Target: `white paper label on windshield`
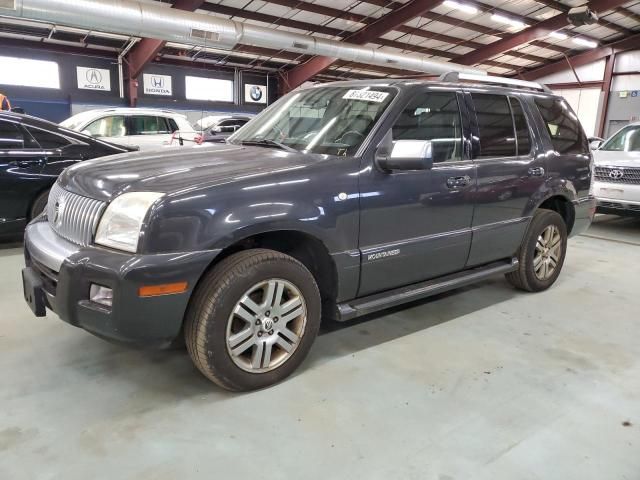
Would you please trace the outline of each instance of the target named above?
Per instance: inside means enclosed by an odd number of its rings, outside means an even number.
[[[383,102],[389,94],[388,92],[375,91],[369,90],[349,90],[343,97],[343,99],[355,100],[359,100],[372,102],[379,103]]]

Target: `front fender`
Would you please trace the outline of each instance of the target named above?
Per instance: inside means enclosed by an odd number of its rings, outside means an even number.
[[[184,196],[173,197],[169,195],[149,218],[141,242],[142,250],[149,253],[186,252],[224,248],[242,239],[261,233],[284,230],[294,230],[309,234],[322,241],[330,253],[349,251],[357,248],[359,221],[359,201],[357,176],[359,160],[351,158],[342,158],[332,162],[328,161],[317,168],[284,173],[266,178],[262,177],[241,183],[232,182],[202,191],[191,192]]]

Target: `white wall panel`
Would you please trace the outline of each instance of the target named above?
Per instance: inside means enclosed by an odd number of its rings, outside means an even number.
[[[604,75],[605,59],[590,64],[577,67],[576,71],[581,82],[592,81],[603,81]],[[547,84],[564,83],[571,83],[576,82],[576,78],[572,70],[567,65],[567,69],[560,72],[536,79],[536,82]]]
[[[576,113],[587,135],[594,135],[597,127],[598,111],[600,103],[601,89],[597,88],[592,88],[588,89],[575,89],[557,90],[553,92],[563,96],[571,106]]]

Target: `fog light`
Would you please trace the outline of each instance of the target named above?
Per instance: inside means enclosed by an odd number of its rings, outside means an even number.
[[[111,307],[113,302],[113,289],[94,284],[91,284],[90,291],[90,301],[104,306]]]

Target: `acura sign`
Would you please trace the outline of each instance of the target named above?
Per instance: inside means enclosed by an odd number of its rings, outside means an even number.
[[[143,80],[144,94],[151,95],[172,96],[172,77],[167,75],[143,74]]]
[[[254,103],[267,104],[267,86],[263,85],[245,84],[244,101],[246,103]]]
[[[107,69],[103,69],[87,67],[81,67],[77,66],[77,78],[78,88],[82,89],[104,91],[111,91],[110,76],[110,71]]]

